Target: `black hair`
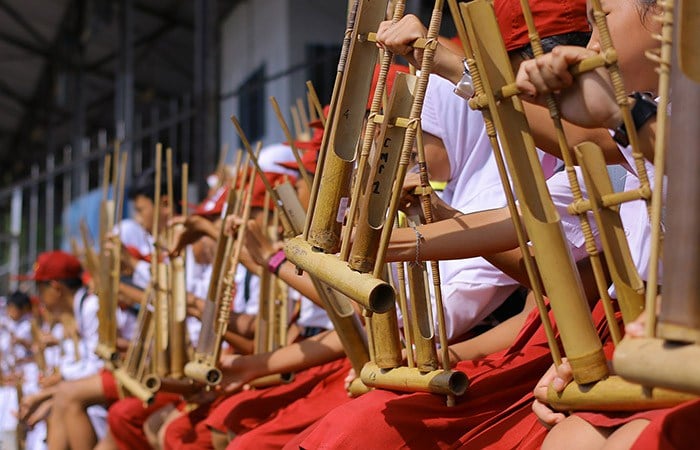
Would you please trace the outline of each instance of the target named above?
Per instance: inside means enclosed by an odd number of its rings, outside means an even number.
[[[557,35],[541,38],[541,42],[544,53],[549,53],[555,47],[561,45],[569,45],[585,47],[589,42],[591,34],[590,32],[570,32]],[[534,58],[534,53],[531,44],[528,44],[520,48],[512,51],[522,56],[526,59],[530,59]]]
[[[132,183],[129,187],[127,193],[128,200],[134,200],[139,196],[143,196],[154,202],[155,182],[156,169],[152,167],[143,171]],[[179,212],[181,203],[181,195],[182,191],[180,178],[178,169],[173,168],[173,187],[174,205],[172,205],[174,211]],[[164,172],[161,175],[160,191],[162,198],[167,195],[167,177]]]
[[[22,311],[29,309],[31,306],[31,302],[30,298],[26,293],[19,291],[15,291],[8,296],[6,302],[7,305],[13,305],[18,309]]]
[[[64,285],[69,289],[73,291],[77,290],[83,286],[83,282],[81,278],[71,278],[67,279],[56,279],[51,281],[55,281],[60,283]],[[43,285],[49,285],[50,281],[36,281],[37,287]]]
[[[637,0],[638,5],[637,6],[638,11],[640,16],[640,18],[643,24],[646,23],[647,17],[650,11],[654,10],[657,6],[657,0]]]

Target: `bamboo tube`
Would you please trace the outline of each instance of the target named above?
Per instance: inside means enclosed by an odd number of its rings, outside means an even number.
[[[623,226],[617,208],[601,208],[599,202],[601,197],[614,191],[608,175],[605,160],[601,150],[597,145],[587,142],[575,146],[576,156],[582,167],[594,215],[599,227],[601,242],[605,256],[608,261],[608,268],[616,290],[619,306],[625,323],[629,323],[637,318],[644,308],[644,284],[637,271],[632,258]],[[609,321],[609,327],[618,331],[614,321]]]
[[[297,110],[298,111],[301,124],[302,131],[302,135],[306,135],[309,139],[311,136],[309,125],[309,119],[304,101],[300,98],[297,98],[296,102]]]
[[[412,331],[415,348],[417,368],[422,372],[426,372],[436,370],[438,366],[438,360],[434,342],[435,334],[433,329],[432,316],[432,312],[430,306],[430,294],[426,291],[427,287],[425,280],[425,267],[415,263],[408,263],[408,277],[409,291],[411,294],[410,304],[411,308],[410,323],[410,330]],[[406,328],[406,320],[404,320],[404,328]]]
[[[341,261],[334,255],[326,254],[315,251],[312,245],[299,237],[291,239],[285,244],[285,253],[288,259],[303,270],[308,272],[320,281],[331,286],[338,291],[356,301],[374,312],[381,313],[391,310],[394,304],[394,290],[388,283],[368,273],[362,273],[350,270],[345,262]]]
[[[678,58],[680,67],[685,76],[697,83],[700,83],[700,63],[697,58],[698,46],[698,30],[700,30],[700,6],[697,1],[687,0],[678,0],[679,8],[678,18],[679,38],[679,54]]]
[[[566,352],[573,369],[576,382],[587,383],[607,377],[607,366],[600,341],[594,329],[579,276],[574,267],[570,252],[563,236],[558,216],[548,192],[519,98],[497,102],[492,93],[501,85],[513,80],[514,76],[499,33],[492,5],[485,1],[477,0],[461,6],[462,16],[467,24],[479,24],[478,30],[472,26],[466,26],[484,91],[488,94],[491,114],[499,134],[520,203],[523,219],[534,248],[536,260],[541,271],[542,280],[548,294]]]
[[[186,284],[185,259],[181,256],[171,258],[171,294],[169,346],[170,354],[170,377],[178,379],[184,377],[184,366],[187,361],[187,337],[186,314],[187,299]],[[188,165],[183,163],[182,170],[182,193],[183,205],[182,210],[187,214],[188,176]],[[182,225],[177,225],[172,232],[177,235],[178,228],[182,228]]]
[[[285,137],[291,148],[300,173],[307,186],[313,186],[305,166],[303,164],[299,155],[299,152],[294,143],[294,139],[285,120],[275,97],[271,96],[269,99]],[[234,124],[241,134],[243,129],[240,129],[240,125],[237,125],[237,121],[234,121]]]
[[[122,368],[117,368],[112,372],[120,385],[128,391],[135,397],[142,401],[146,405],[150,405],[153,401],[155,397],[153,393],[144,386],[136,379],[129,374]]]
[[[657,338],[624,338],[616,348],[613,361],[616,373],[628,380],[647,386],[656,386],[700,395],[700,379],[698,375],[700,371],[700,346],[693,344],[686,344],[678,342],[670,342]]]
[[[248,385],[252,388],[260,389],[268,387],[275,386],[283,384],[288,384],[294,380],[294,373],[286,373],[284,374],[274,374],[258,378],[248,383]]]
[[[363,272],[370,272],[374,269],[382,231],[385,226],[387,211],[395,187],[394,183],[397,173],[405,136],[407,129],[394,126],[395,118],[406,117],[410,114],[413,102],[416,79],[409,75],[397,74],[391,98],[388,105],[378,139],[379,144],[369,175],[368,181],[364,189],[363,201],[355,232],[355,236],[348,262],[351,269]],[[361,161],[355,185],[359,196],[359,186],[364,178],[363,171],[364,161]],[[363,145],[363,152],[369,152],[375,133],[372,127],[372,135],[364,136],[371,141]]]
[[[577,385],[573,383],[568,385],[563,392],[557,393],[550,388],[547,395],[547,403],[558,411],[634,411],[665,408],[671,407],[683,402],[696,398],[696,396],[665,389],[655,388],[650,392],[642,385],[630,383],[617,376],[613,376],[590,385]]]
[[[173,393],[184,395],[190,395],[201,391],[203,387],[201,383],[197,383],[190,379],[186,378],[182,378],[182,379],[170,377],[162,378],[152,374],[144,379],[143,385],[152,393],[164,392]]]
[[[671,75],[673,110],[683,112],[674,116],[670,124],[669,139],[667,214],[666,225],[669,233],[665,240],[664,263],[665,278],[663,296],[656,330],[657,336],[664,339],[700,344],[700,281],[698,275],[700,271],[700,258],[695,250],[700,242],[700,213],[696,206],[700,200],[700,186],[697,175],[700,165],[700,159],[697,149],[700,136],[700,129],[692,119],[696,116],[700,102],[700,85],[689,78],[680,70],[673,70]],[[679,42],[677,47],[680,51],[691,43]],[[676,21],[680,20],[680,11],[676,11]]]
[[[663,237],[661,225],[662,219],[662,204],[664,200],[664,180],[668,132],[667,121],[670,96],[670,75],[672,63],[674,23],[674,1],[669,0],[660,2],[663,10],[660,20],[662,24],[661,34],[653,36],[661,42],[660,49],[656,52],[646,52],[647,57],[658,63],[659,83],[658,95],[659,99],[657,114],[657,131],[654,150],[654,160],[655,178],[651,201],[651,245],[649,257],[649,267],[647,275],[647,288],[644,308],[648,311],[657,311],[657,301],[659,277],[659,264],[662,253]],[[656,314],[648,314],[645,326],[645,336],[653,337],[656,326]]]
[[[387,371],[380,368],[375,363],[371,362],[365,365],[361,374],[361,379],[367,386],[407,392],[425,392],[437,394],[458,396],[464,394],[468,386],[468,381],[464,372],[454,371],[437,370],[425,373],[414,368],[398,367]]]

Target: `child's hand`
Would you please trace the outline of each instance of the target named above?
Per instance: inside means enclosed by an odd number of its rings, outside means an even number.
[[[571,367],[564,357],[561,365],[557,367],[553,365],[538,382],[534,390],[535,400],[532,407],[533,411],[542,425],[549,429],[564,419],[566,415],[552,410],[547,403],[547,392],[550,385],[557,392],[562,392],[567,385],[573,380],[573,375]]]

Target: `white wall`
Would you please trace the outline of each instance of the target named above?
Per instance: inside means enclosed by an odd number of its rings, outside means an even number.
[[[306,45],[310,43],[341,45],[345,24],[346,2],[337,0],[249,0],[238,4],[221,25],[221,93],[225,95],[240,88],[240,83],[262,64],[266,63],[266,77],[273,77],[304,62]],[[291,127],[289,107],[298,97],[305,98],[306,69],[300,69],[289,75],[277,78],[266,85],[266,95],[276,97]],[[223,99],[220,105],[220,128],[222,143],[227,143],[235,149],[239,145],[235,130],[228,117],[238,112],[238,98]],[[270,106],[266,110],[266,128],[265,145],[284,140],[273,110]]]

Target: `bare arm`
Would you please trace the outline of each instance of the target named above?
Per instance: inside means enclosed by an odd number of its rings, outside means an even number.
[[[221,366],[224,376],[223,384],[228,392],[238,389],[244,384],[256,378],[272,374],[296,372],[329,362],[343,355],[342,345],[335,331],[329,331],[279,349],[271,352],[241,357],[222,357]]]

